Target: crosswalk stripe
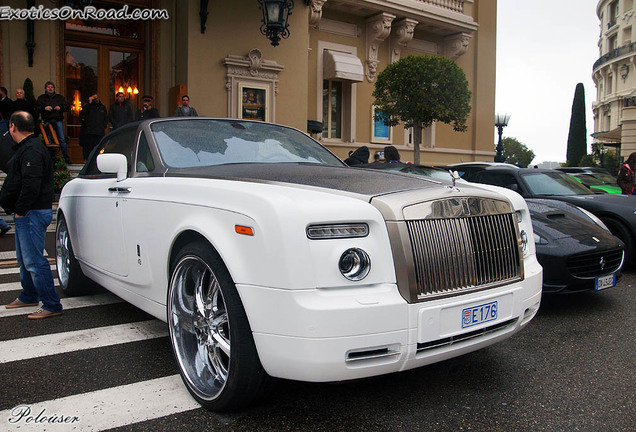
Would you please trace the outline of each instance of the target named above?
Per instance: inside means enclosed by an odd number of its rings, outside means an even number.
[[[0,284],[0,292],[6,292],[10,291],[21,290],[21,283],[19,282],[10,282],[8,283]],[[59,282],[57,278],[54,278],[54,282],[55,286],[59,286]]]
[[[97,328],[44,335],[0,342],[0,364],[16,361],[75,351],[102,347],[163,337],[168,335],[167,325],[158,320],[145,321]]]
[[[30,405],[22,405],[0,412],[0,425],[8,426],[8,432],[34,431],[41,432],[44,428],[48,431],[101,431],[200,408],[199,404],[190,396],[178,374],[165,377],[66,397],[37,403]],[[52,418],[56,416],[68,419],[69,423],[39,423],[33,421],[27,423],[27,417],[36,418],[41,411],[45,411],[40,417]],[[21,417],[19,413],[28,412],[30,413]]]
[[[110,293],[104,293],[106,294],[101,294],[89,296],[66,298],[60,300],[65,310],[93,306],[98,306],[116,303],[123,302],[120,298]],[[29,307],[25,308],[10,309],[0,308],[0,318],[21,315],[27,315],[35,311],[36,307]]]
[[[21,272],[20,271],[19,267],[7,267],[9,268],[4,268],[0,269],[0,275],[14,274],[18,274]],[[56,265],[51,265],[51,269],[52,271],[56,271]]]

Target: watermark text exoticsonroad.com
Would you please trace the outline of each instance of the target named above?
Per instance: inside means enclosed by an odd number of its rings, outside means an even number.
[[[59,8],[45,8],[41,5],[38,7],[33,7],[29,9],[15,9],[8,6],[0,6],[0,20],[66,20],[70,19],[91,20],[144,20],[169,19],[169,15],[167,9],[153,9],[137,8],[130,10],[128,5],[124,5],[118,9],[99,9],[92,6],[87,6],[82,9],[77,9],[67,6]]]

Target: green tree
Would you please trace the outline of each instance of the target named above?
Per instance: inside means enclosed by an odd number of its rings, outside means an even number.
[[[529,165],[535,157],[534,151],[528,149],[526,145],[522,143],[514,137],[507,137],[502,139],[503,147],[503,155],[507,163],[518,165],[525,167]]]
[[[420,149],[422,130],[437,121],[453,125],[453,130],[462,131],[467,130],[466,121],[471,109],[471,93],[463,70],[450,59],[436,56],[405,56],[379,73],[373,94],[375,98],[374,104],[378,107],[376,111],[376,120],[382,120],[386,125],[395,126],[401,121],[406,128],[414,127],[414,163],[420,164]]]
[[[583,156],[587,154],[587,141],[586,118],[585,95],[583,83],[578,83],[576,87],[572,107],[570,125],[567,144],[567,150],[566,157],[568,166],[578,166],[579,162]]]

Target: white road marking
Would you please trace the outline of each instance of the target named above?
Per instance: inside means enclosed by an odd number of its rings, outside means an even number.
[[[98,306],[116,303],[123,302],[120,298],[110,293],[104,293],[106,294],[101,294],[89,296],[66,298],[60,300],[65,310],[79,308],[94,306]],[[35,311],[38,307],[29,307],[13,309],[6,309],[3,305],[0,309],[0,318],[11,316],[23,315],[27,315]]]
[[[97,328],[44,335],[0,342],[0,364],[5,363],[86,349],[96,348],[163,337],[168,335],[168,329],[166,324],[158,320],[145,321]]]
[[[0,275],[13,274],[17,274],[21,273],[19,267],[10,267],[8,268],[4,268],[0,269]],[[54,265],[51,265],[51,269],[52,271],[56,271],[56,265],[52,264]]]
[[[10,291],[21,290],[21,283],[19,282],[12,282],[8,283],[0,284],[0,292],[6,292]],[[59,286],[59,282],[57,278],[54,278],[54,284],[55,286]]]
[[[8,432],[35,431],[101,431],[200,408],[199,404],[189,394],[178,374],[160,378],[52,400],[23,405],[0,412],[0,429],[4,424]],[[37,423],[34,419],[44,410],[40,418],[57,416],[67,419],[68,423]],[[27,416],[19,417],[21,411],[28,410],[33,421],[26,423]]]

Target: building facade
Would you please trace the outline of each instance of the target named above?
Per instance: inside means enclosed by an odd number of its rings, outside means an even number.
[[[495,57],[497,0],[295,0],[288,21],[289,36],[274,47],[261,32],[262,13],[256,0],[209,1],[201,0],[138,0],[120,1],[8,0],[9,8],[22,9],[33,3],[36,8],[58,8],[71,3],[76,9],[86,4],[98,9],[151,9],[166,12],[168,19],[129,20],[80,18],[64,20],[0,20],[0,83],[9,89],[10,97],[28,76],[33,82],[36,97],[43,92],[43,83],[52,79],[72,107],[66,118],[72,159],[81,163],[81,150],[76,143],[79,133],[78,113],[92,91],[97,91],[105,105],[113,104],[116,91],[123,90],[134,109],[139,108],[142,94],[151,94],[162,117],[171,115],[185,93],[200,115],[264,120],[289,125],[310,133],[341,158],[346,158],[349,151],[363,145],[368,145],[372,153],[392,144],[400,150],[403,160],[413,160],[412,134],[401,126],[389,128],[375,121],[372,93],[377,74],[388,65],[406,55],[440,55],[453,59],[465,72],[472,95],[472,108],[466,132],[455,132],[450,125],[434,124],[423,133],[421,163],[436,164],[492,159],[494,154]]]
[[[636,149],[636,18],[634,0],[600,0],[597,6],[597,15],[600,21],[599,57],[593,66],[593,79],[596,85],[596,100],[592,106],[594,114],[594,135],[597,142],[620,144],[620,157],[625,158]]]

